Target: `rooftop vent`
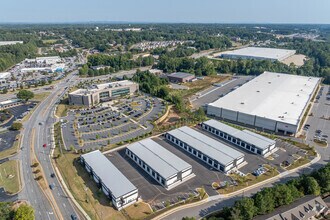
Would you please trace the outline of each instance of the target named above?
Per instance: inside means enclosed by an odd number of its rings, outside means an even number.
[[[239,104],[244,104],[244,102],[242,102]]]
[[[291,102],[291,104],[294,104],[294,102]]]
[[[260,91],[261,90],[257,90],[258,94]]]
[[[269,84],[271,84],[270,80],[268,83]]]

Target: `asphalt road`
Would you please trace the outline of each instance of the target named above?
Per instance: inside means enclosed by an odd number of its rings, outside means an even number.
[[[313,138],[315,134],[315,131],[319,129],[320,130],[322,131],[322,135],[328,135],[327,141],[330,143],[330,121],[322,118],[323,116],[327,118],[330,117],[330,101],[326,101],[326,95],[328,91],[329,86],[324,86],[324,88],[321,96],[317,103],[314,103],[311,111],[313,114],[313,116],[309,116],[307,119],[306,124],[310,124],[310,128],[306,131],[306,142],[310,144],[313,144]]]
[[[50,153],[50,128],[55,121],[52,117],[52,112],[54,109],[54,105],[59,97],[58,94],[62,93],[63,89],[75,80],[77,76],[72,76],[72,74],[66,79],[71,78],[70,82],[63,81],[57,84],[57,88],[53,90],[52,94],[40,103],[40,104],[35,110],[28,121],[24,123],[24,129],[22,132],[23,137],[22,142],[22,151],[15,157],[22,162],[21,170],[24,181],[23,189],[18,195],[18,199],[27,200],[29,201],[35,210],[36,219],[44,220],[47,219],[57,219],[51,204],[44,195],[33,176],[31,165],[31,159],[30,157],[31,151],[30,147],[33,128],[35,130],[34,143],[34,151],[43,169],[45,176],[49,184],[55,184],[52,194],[59,208],[64,219],[70,219],[71,214],[76,213],[68,198],[60,186],[57,178],[50,178],[51,173],[55,173],[51,164]],[[47,148],[41,147],[45,143],[47,144]],[[39,125],[39,122],[43,122],[43,125]]]
[[[211,103],[215,101],[221,97],[232,91],[233,88],[240,85],[245,83],[253,78],[253,76],[237,76],[237,78],[235,78],[229,81],[223,82],[223,86],[219,87],[217,86],[213,86],[201,92],[199,92],[199,96],[195,97],[194,97],[190,100],[194,108],[196,109],[207,104]]]

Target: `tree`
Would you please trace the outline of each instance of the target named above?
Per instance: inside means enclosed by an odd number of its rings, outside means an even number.
[[[280,206],[289,204],[293,202],[293,198],[291,194],[291,192],[288,186],[284,184],[277,184],[274,189],[274,193],[275,207],[279,207]]]
[[[6,88],[5,87],[2,91],[3,95],[4,94],[8,93],[8,89]]]
[[[14,212],[12,210],[12,203],[8,202],[0,202],[0,219],[3,220],[8,220],[13,219],[13,216]]]
[[[15,122],[11,125],[10,129],[13,130],[20,130],[22,127],[23,126],[22,123],[18,122]]]
[[[14,220],[30,220],[35,219],[34,211],[32,207],[27,205],[21,205],[16,211],[14,215]]]
[[[256,215],[257,211],[256,207],[254,205],[254,200],[251,198],[245,197],[241,200],[239,200],[235,202],[235,208],[237,208],[240,212],[240,214],[244,220],[249,220],[253,218]]]
[[[34,93],[28,90],[20,90],[17,94],[17,98],[20,99],[27,101],[30,99],[32,99],[34,97]]]
[[[309,176],[305,176],[301,181],[301,184],[304,189],[304,194],[307,195],[312,194],[318,196],[316,195],[320,195],[321,190],[319,185],[315,178]]]

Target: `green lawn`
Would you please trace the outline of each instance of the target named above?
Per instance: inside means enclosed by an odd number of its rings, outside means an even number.
[[[19,172],[19,161],[15,160],[11,160],[4,163],[0,164],[0,186],[4,187],[4,188],[6,192],[11,194],[18,193],[21,188]]]

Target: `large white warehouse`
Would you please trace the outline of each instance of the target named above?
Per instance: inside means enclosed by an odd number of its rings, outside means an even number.
[[[114,206],[119,210],[131,204],[135,203],[138,199],[138,190],[118,169],[98,150],[91,152],[80,156],[80,162],[84,165],[86,170],[92,175],[96,183],[98,183],[103,192],[110,198]]]
[[[269,131],[283,133],[289,135],[296,134],[304,114],[313,95],[316,91],[320,80],[319,78],[293,75],[279,73],[265,72],[237,89],[229,93],[225,96],[212,103],[208,104],[207,109],[207,114],[219,118],[236,122]]]
[[[221,53],[220,57],[228,59],[247,59],[262,60],[281,61],[295,54],[296,52],[297,51],[293,50],[280,49],[272,48],[252,47],[245,47],[247,48],[243,48],[231,51],[228,51]]]
[[[193,177],[192,166],[175,155],[154,141],[150,139],[147,139],[134,143],[128,146],[126,150],[126,155],[130,157],[133,161],[143,169],[154,179],[166,188],[166,189],[170,189],[178,185],[184,181],[189,179]]]
[[[189,153],[213,167],[218,170],[226,173],[237,167],[244,162],[244,154],[222,143],[199,132],[191,128],[186,126],[170,131],[165,134],[166,139],[178,146],[182,149]]]

